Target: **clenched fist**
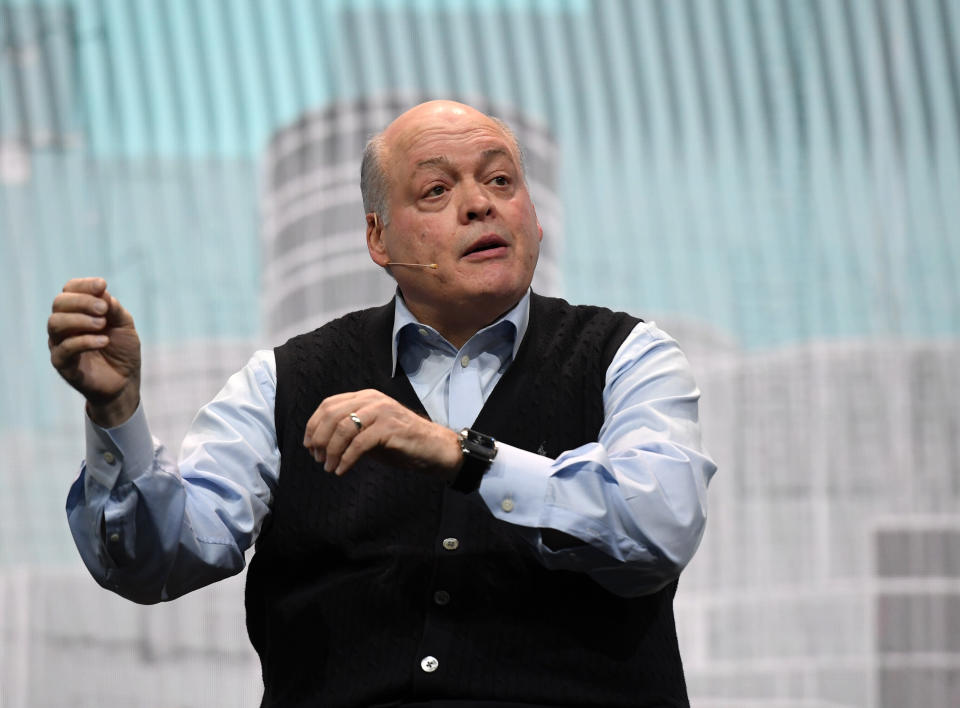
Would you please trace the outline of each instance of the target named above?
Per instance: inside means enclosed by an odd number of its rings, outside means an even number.
[[[107,290],[107,283],[101,278],[71,279],[53,301],[52,312],[48,320],[48,344],[53,365],[64,379],[86,398],[88,415],[96,423],[104,427],[113,427],[127,420],[135,411],[139,401],[141,355],[139,338],[132,317]]]

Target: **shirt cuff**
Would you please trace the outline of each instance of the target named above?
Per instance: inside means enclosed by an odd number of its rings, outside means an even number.
[[[479,492],[494,516],[506,522],[532,528],[540,527],[549,481],[553,472],[553,459],[498,442],[498,452],[481,482]]]
[[[110,490],[123,481],[135,479],[151,468],[154,457],[154,446],[144,410],[141,402],[132,416],[121,425],[111,428],[103,428],[86,417],[86,455],[85,464],[87,485],[95,484]]]

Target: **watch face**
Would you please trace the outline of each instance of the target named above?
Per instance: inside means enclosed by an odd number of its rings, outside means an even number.
[[[451,484],[451,488],[459,492],[468,493],[474,492],[479,488],[482,477],[490,466],[497,453],[497,448],[494,438],[464,427],[459,433],[460,445],[463,455],[462,464],[456,478]]]
[[[461,446],[465,453],[491,460],[496,456],[497,449],[495,439],[492,437],[467,428],[461,430]]]
[[[470,429],[465,429],[467,440],[481,446],[492,449],[495,447],[495,440],[491,437]]]

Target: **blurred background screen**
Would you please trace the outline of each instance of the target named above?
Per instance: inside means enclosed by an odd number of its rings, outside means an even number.
[[[260,699],[259,665],[245,637],[241,576],[164,606],[139,607],[100,589],[83,569],[68,533],[63,502],[83,455],[83,403],[49,367],[44,324],[53,298],[69,277],[100,274],[136,317],[145,349],[144,399],[154,433],[175,451],[194,413],[252,353],[349,310],[386,301],[393,289],[366,254],[359,188],[360,152],[365,140],[407,106],[434,96],[466,100],[511,122],[526,149],[531,189],[545,233],[536,290],[651,318],[681,341],[701,384],[703,434],[721,469],[711,488],[711,516],[702,548],[680,580],[676,618],[694,707],[896,708],[960,706],[960,4],[955,0],[270,0],[0,0],[0,470],[0,707],[253,707]]]

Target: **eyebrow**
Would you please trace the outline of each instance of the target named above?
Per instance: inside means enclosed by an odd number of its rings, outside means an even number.
[[[451,165],[449,159],[443,156],[438,156],[422,160],[416,163],[416,170],[427,167],[450,167]]]
[[[484,151],[482,155],[485,161],[490,161],[497,157],[505,157],[510,158],[512,157],[508,151],[502,148],[492,148]]]

